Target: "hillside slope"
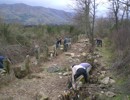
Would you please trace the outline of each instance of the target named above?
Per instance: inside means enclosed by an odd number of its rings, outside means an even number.
[[[74,14],[69,12],[66,12],[62,10],[59,10],[48,8],[37,6],[31,6],[21,3],[17,3],[19,4],[0,4],[0,16],[5,19],[6,22],[10,23],[15,22],[24,24],[29,25],[46,24],[68,24],[72,23],[70,21]]]
[[[49,98],[49,100],[126,100],[130,100],[130,96],[128,95],[123,95],[123,99],[122,97],[121,99],[122,91],[116,89],[117,82],[118,81],[113,79],[115,79],[112,73],[111,74],[112,70],[110,70],[110,66],[107,66],[107,60],[105,56],[106,53],[105,46],[101,48],[102,47],[97,47],[95,52],[95,56],[97,61],[95,61],[95,67],[94,65],[90,74],[89,82],[86,84],[79,84],[80,88],[81,87],[79,91],[73,91],[76,93],[70,92],[74,90],[72,90],[67,88],[68,84],[68,80],[71,76],[71,69],[69,73],[68,70],[64,70],[70,68],[71,65],[76,64],[77,64],[86,60],[85,54],[86,55],[87,54],[87,59],[88,57],[92,58],[91,57],[89,53],[85,53],[89,49],[85,42],[84,41],[80,41],[77,43],[73,44],[71,49],[67,52],[64,52],[56,57],[47,62],[41,62],[41,66],[31,66],[31,67],[36,69],[40,69],[39,72],[35,72],[31,73],[26,77],[20,80],[21,79],[16,79],[8,84],[9,85],[5,84],[0,88],[0,100],[48,100],[43,98]],[[72,99],[60,99],[62,93],[63,97],[65,93],[65,96],[69,94],[69,98],[74,98]],[[79,97],[77,98],[75,99],[75,97]]]

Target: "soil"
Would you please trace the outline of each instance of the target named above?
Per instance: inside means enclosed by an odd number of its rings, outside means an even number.
[[[69,57],[66,57],[65,52],[63,52],[63,53],[54,58],[53,57],[50,61],[44,62],[41,63],[40,66],[35,66],[33,67],[34,69],[33,73],[32,73],[26,77],[22,79],[16,79],[8,84],[9,85],[4,85],[0,90],[0,98],[3,100],[36,100],[36,95],[39,93],[43,93],[47,96],[52,100],[57,100],[58,95],[59,95],[64,92],[67,88],[67,84],[68,76],[59,75],[60,72],[51,73],[47,72],[47,70],[46,69],[55,65],[62,68],[67,67],[69,68],[73,63],[69,61]],[[76,55],[81,55],[82,52],[86,51],[85,44],[83,43],[74,43],[71,48],[68,52],[74,53]],[[77,63],[81,62],[79,61],[80,62],[75,62]],[[34,71],[37,70],[39,71]]]
[[[40,66],[32,66],[32,70],[33,69],[31,74],[22,79],[16,79],[8,84],[9,85],[4,85],[0,90],[0,100],[37,100],[36,97],[37,95],[41,94],[46,96],[49,97],[49,100],[58,100],[58,97],[59,95],[65,93],[63,92],[69,88],[67,88],[68,84],[68,76],[64,76],[62,75],[63,71],[53,72],[51,73],[47,71],[48,69],[54,66],[55,66],[62,69],[67,69],[74,64],[83,62],[85,58],[81,55],[84,53],[87,53],[89,46],[85,46],[87,45],[83,42],[73,43],[70,50],[67,51],[70,53],[74,53],[74,56],[70,58],[71,57],[66,55],[67,52],[64,52],[53,58],[49,61],[40,63]],[[110,90],[110,86],[108,90],[108,85],[105,86],[99,82],[98,77],[102,74],[99,72],[104,71],[108,72],[108,68],[107,70],[104,63],[101,58],[98,58],[98,64],[95,65],[90,75],[90,79],[89,83],[87,83],[83,89],[84,95],[82,92],[81,94],[86,97],[87,95],[88,99],[86,100],[106,100],[104,99],[97,99],[96,95],[98,94],[96,93],[106,92]],[[32,64],[35,61],[33,57],[31,60]],[[85,100],[87,99],[82,99]]]

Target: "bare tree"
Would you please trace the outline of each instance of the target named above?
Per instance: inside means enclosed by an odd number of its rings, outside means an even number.
[[[120,2],[123,7],[124,5],[124,10],[123,15],[124,15],[126,11],[126,18],[128,21],[129,15],[129,10],[130,4],[130,0],[120,0],[122,1],[118,1]]]
[[[80,20],[78,20],[80,24],[80,26],[81,24],[83,28],[85,33],[90,40],[92,51],[93,53],[94,45],[94,34],[95,22],[96,8],[96,4],[95,0],[76,0],[78,14],[80,14],[80,16],[78,16]]]
[[[110,30],[112,23],[113,25],[113,20],[108,18],[102,17],[101,18],[97,18],[95,24],[95,30],[96,36],[98,36],[102,38],[108,36],[108,34]]]
[[[129,10],[130,4],[130,0],[109,0],[110,4],[111,2],[112,9],[111,10],[113,11],[115,19],[115,26],[118,31],[119,22],[122,22],[124,20],[124,16],[127,21],[129,18]],[[121,17],[121,21],[120,19]],[[120,17],[120,15],[121,15],[121,16]]]
[[[129,72],[130,72],[129,68],[130,56],[129,57],[130,53],[130,31],[129,26],[130,28],[129,19],[129,12],[130,0],[110,0],[112,6],[112,10],[114,15],[115,23],[116,27],[114,28],[113,29],[112,34],[109,35],[111,35],[111,39],[113,44],[113,48],[115,52],[116,50],[115,54],[117,59],[115,59],[114,64],[114,68],[118,69],[117,70],[117,72],[122,71],[124,75]]]
[[[114,14],[115,18],[115,24],[116,30],[118,30],[119,18],[118,14],[119,16],[119,10],[120,4],[119,0],[108,0],[110,1],[112,6],[112,10]]]

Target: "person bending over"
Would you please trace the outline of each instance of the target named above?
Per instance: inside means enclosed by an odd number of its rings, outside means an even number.
[[[78,65],[73,65],[72,68],[72,86],[75,90],[76,86],[76,79],[80,76],[82,75],[83,76],[86,83],[88,82],[88,79],[89,73],[92,67],[89,63],[81,63]]]
[[[88,77],[89,77],[89,73],[92,68],[91,64],[87,63],[80,63],[79,65],[83,66],[86,70],[87,72]]]

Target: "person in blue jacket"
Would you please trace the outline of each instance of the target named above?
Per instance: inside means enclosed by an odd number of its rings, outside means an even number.
[[[4,56],[0,56],[0,68],[3,69],[4,68],[3,63],[3,62],[5,58]]]
[[[10,63],[12,63],[10,58],[4,57],[5,56],[0,56],[0,68],[3,69],[4,67],[3,62],[4,64],[4,60],[6,60]]]

